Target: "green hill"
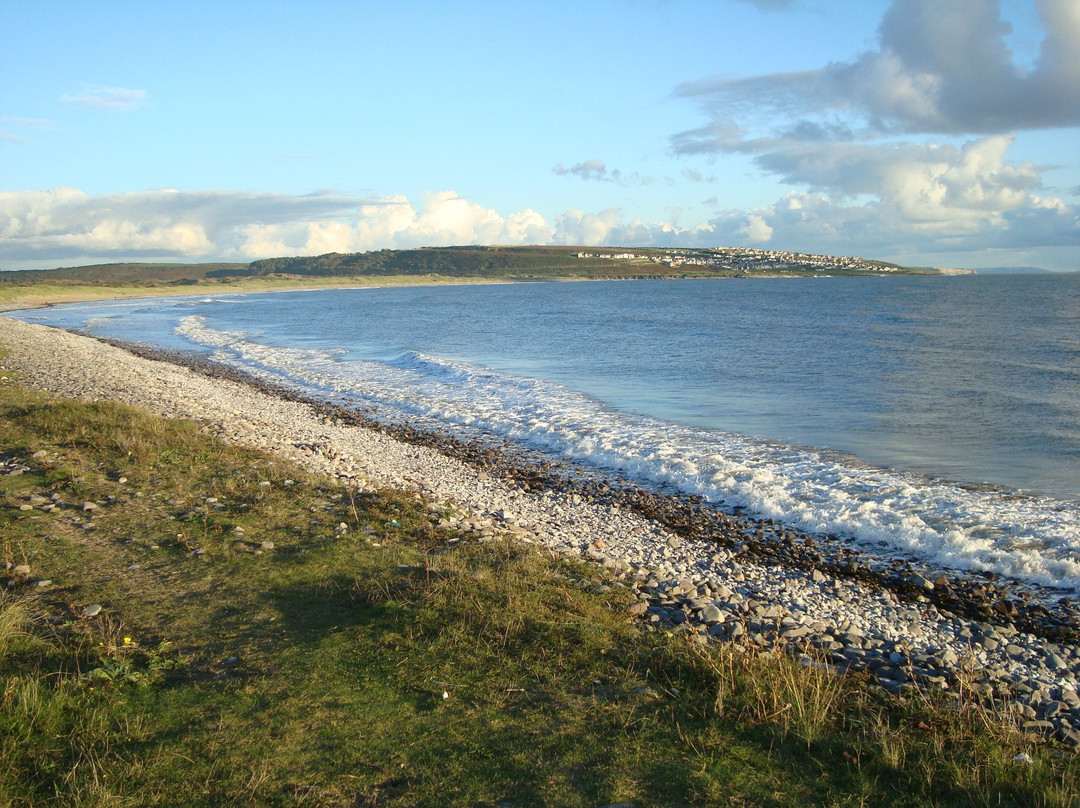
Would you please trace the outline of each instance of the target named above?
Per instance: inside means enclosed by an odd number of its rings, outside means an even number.
[[[741,248],[659,249],[608,247],[550,247],[463,246],[370,251],[362,253],[270,258],[247,263],[120,263],[40,270],[0,271],[0,290],[49,286],[56,289],[75,288],[124,287],[130,289],[193,286],[215,283],[235,284],[243,280],[316,279],[379,278],[526,280],[784,276],[874,275],[928,272],[867,259]]]

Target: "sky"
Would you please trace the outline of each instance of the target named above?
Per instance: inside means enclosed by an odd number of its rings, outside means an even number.
[[[457,2],[274,1],[6,0],[0,14],[0,269],[28,269],[123,261],[244,262],[265,257],[460,244],[542,244],[668,247],[737,246],[878,258],[912,266],[968,267],[1031,266],[1060,270],[1080,268],[1080,0],[477,0]]]

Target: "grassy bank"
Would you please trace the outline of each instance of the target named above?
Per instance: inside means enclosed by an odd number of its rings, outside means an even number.
[[[984,711],[945,700],[887,698],[858,679],[735,648],[701,647],[685,636],[644,632],[627,618],[628,594],[596,571],[502,539],[471,541],[438,528],[439,511],[403,492],[357,494],[269,456],[215,443],[191,423],[164,421],[122,406],[53,400],[21,389],[16,379],[0,382],[0,558],[3,589],[0,611],[0,806],[241,805],[263,806],[650,805],[1076,805],[1078,764],[1055,749],[1029,746]]]

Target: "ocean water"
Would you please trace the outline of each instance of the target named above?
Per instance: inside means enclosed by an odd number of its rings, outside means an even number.
[[[700,494],[724,507],[738,506],[811,532],[838,534],[872,552],[909,554],[944,567],[991,571],[1044,585],[1080,591],[1080,275],[643,281],[334,290],[85,304],[14,313],[23,319],[166,347],[197,350],[265,377],[298,385],[309,393],[377,412],[378,417],[505,438],[658,486]]]

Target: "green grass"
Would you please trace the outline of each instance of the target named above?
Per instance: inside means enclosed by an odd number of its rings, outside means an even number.
[[[357,494],[269,456],[215,443],[190,423],[158,420],[127,407],[50,399],[0,382],[0,456],[30,467],[23,474],[0,476],[0,563],[30,565],[30,577],[5,588],[0,608],[0,806],[295,806],[596,806],[617,801],[643,806],[1074,805],[1080,800],[1075,759],[1053,748],[1029,746],[988,712],[943,701],[886,697],[856,677],[840,678],[790,659],[697,644],[687,635],[644,632],[625,618],[629,594],[615,585],[598,594],[599,572],[502,539],[473,542],[438,529],[439,508],[397,491]],[[104,608],[92,619],[81,616],[90,603]],[[29,580],[51,578],[50,587],[31,588]]]

